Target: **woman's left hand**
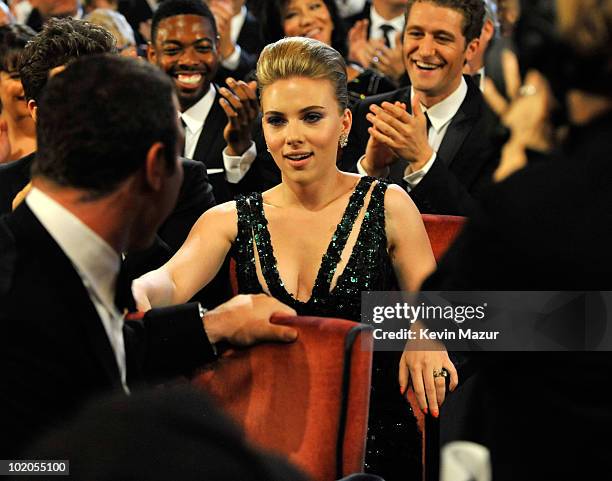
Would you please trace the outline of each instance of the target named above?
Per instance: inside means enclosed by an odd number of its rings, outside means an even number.
[[[409,341],[401,357],[399,368],[399,381],[401,394],[405,394],[410,383],[411,384],[421,409],[425,414],[429,411],[436,419],[439,415],[439,410],[446,397],[446,377],[450,376],[449,391],[453,391],[458,386],[458,375],[454,365],[450,359],[444,345],[436,341],[430,340],[421,340],[417,341]]]

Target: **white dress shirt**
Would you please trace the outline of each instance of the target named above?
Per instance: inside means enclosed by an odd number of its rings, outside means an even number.
[[[196,103],[180,115],[181,118],[185,125],[185,140],[184,157],[192,159],[204,124],[211,110],[216,94],[214,86],[211,84],[207,93]]]
[[[123,329],[123,317],[114,303],[116,283],[120,265],[120,255],[105,241],[73,214],[34,186],[26,198],[27,205],[70,260],[79,275],[100,318],[114,353],[124,390],[129,393],[126,381],[126,362]]]
[[[431,168],[437,157],[437,152],[442,142],[450,124],[453,118],[457,113],[467,94],[467,84],[462,76],[459,87],[451,94],[443,100],[429,108],[427,108],[421,104],[421,109],[426,113],[430,120],[431,124],[428,133],[428,143],[434,152],[425,165],[417,171],[412,171],[410,163],[406,168],[403,179],[406,181],[408,192],[417,186]],[[364,175],[368,175],[361,163],[364,157],[362,155],[357,164],[358,172]],[[411,86],[411,98],[414,98],[415,93]]]
[[[388,20],[383,18],[375,9],[372,5],[370,12],[370,39],[384,39],[384,34],[380,27],[385,24],[393,27],[395,31],[392,31],[388,34],[391,48],[395,48],[396,40],[396,34],[403,31],[405,19],[403,14]]]

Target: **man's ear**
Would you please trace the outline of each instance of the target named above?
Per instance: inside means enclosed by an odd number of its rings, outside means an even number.
[[[38,121],[37,120],[37,104],[35,100],[34,99],[30,99],[27,103],[27,107],[30,114],[34,122]]]
[[[474,38],[467,46],[465,52],[465,61],[464,63],[470,62],[473,58],[478,49],[480,42],[479,38]]]
[[[148,188],[156,192],[162,189],[164,183],[164,179],[168,176],[166,163],[164,143],[156,142],[147,150],[145,165],[145,181]]]
[[[155,64],[157,63],[157,54],[153,45],[150,41],[147,44],[147,58],[150,63]]]

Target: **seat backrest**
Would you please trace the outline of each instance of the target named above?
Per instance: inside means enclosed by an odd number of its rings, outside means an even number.
[[[440,260],[462,229],[466,221],[466,217],[445,215],[422,214],[422,218],[427,232],[436,261]]]
[[[407,396],[414,413],[417,423],[417,427],[421,434],[422,446],[423,479],[426,481],[438,479],[438,473],[439,421],[430,416],[426,418],[420,409],[414,391],[410,389]],[[422,214],[423,221],[427,232],[436,261],[440,260],[461,231],[467,219],[465,217],[445,215]]]
[[[233,349],[224,353],[219,360],[194,378],[194,383],[206,389],[221,406],[244,430],[248,439],[261,447],[281,454],[300,467],[315,480],[335,479],[363,469],[370,389],[372,352],[372,336],[370,327],[358,323],[337,319],[310,317],[283,318],[280,323],[296,327],[300,333],[297,341],[290,344],[267,343],[244,349]]]

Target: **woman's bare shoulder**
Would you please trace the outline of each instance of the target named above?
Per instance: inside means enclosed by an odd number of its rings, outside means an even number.
[[[194,226],[193,230],[210,233],[214,232],[221,233],[233,239],[236,237],[237,229],[237,220],[238,218],[236,201],[229,201],[213,207],[202,214]]]

